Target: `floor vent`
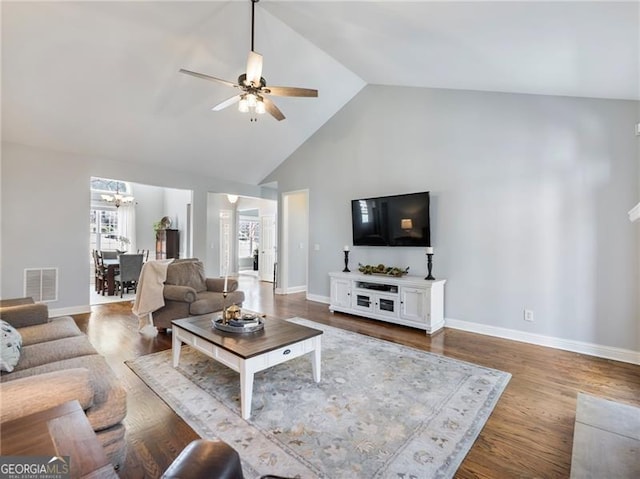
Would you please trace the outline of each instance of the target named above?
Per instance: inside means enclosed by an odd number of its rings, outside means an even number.
[[[29,268],[24,270],[24,296],[28,297],[32,297],[35,302],[44,302],[57,301],[58,297],[58,268]]]

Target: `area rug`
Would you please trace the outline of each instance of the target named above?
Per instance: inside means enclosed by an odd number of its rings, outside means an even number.
[[[322,377],[320,383],[313,382],[310,354],[255,374],[251,418],[247,421],[240,417],[240,390],[238,374],[189,347],[183,347],[178,368],[172,367],[170,350],[141,357],[126,364],[203,438],[221,439],[234,447],[241,455],[245,478],[251,479],[270,474],[309,479],[383,478],[406,479],[449,478],[453,476],[484,425],[510,378],[510,374],[294,317],[294,322],[322,330]]]

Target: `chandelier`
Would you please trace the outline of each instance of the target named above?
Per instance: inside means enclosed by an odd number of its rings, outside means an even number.
[[[113,203],[117,209],[124,204],[129,204],[134,201],[134,197],[130,196],[126,196],[119,193],[119,188],[116,184],[116,190],[115,194],[111,195],[107,194],[101,194],[101,198],[108,203]]]

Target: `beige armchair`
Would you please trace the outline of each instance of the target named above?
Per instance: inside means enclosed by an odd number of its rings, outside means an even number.
[[[234,305],[242,306],[245,296],[243,291],[238,291],[238,282],[234,279],[228,279],[227,289],[228,294],[225,302],[223,296],[224,278],[205,278],[203,263],[194,258],[173,261],[167,268],[167,276],[164,287],[163,294],[166,305],[152,313],[154,325],[159,329],[171,328],[171,320],[178,319],[221,311],[226,306]]]

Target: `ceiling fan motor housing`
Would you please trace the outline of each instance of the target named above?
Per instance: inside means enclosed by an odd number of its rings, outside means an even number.
[[[238,84],[241,86],[247,86],[245,87],[253,86],[253,88],[258,89],[258,90],[263,88],[266,87],[266,81],[264,77],[260,77],[260,84],[258,85],[252,85],[246,80],[247,76],[245,72],[238,77]]]

